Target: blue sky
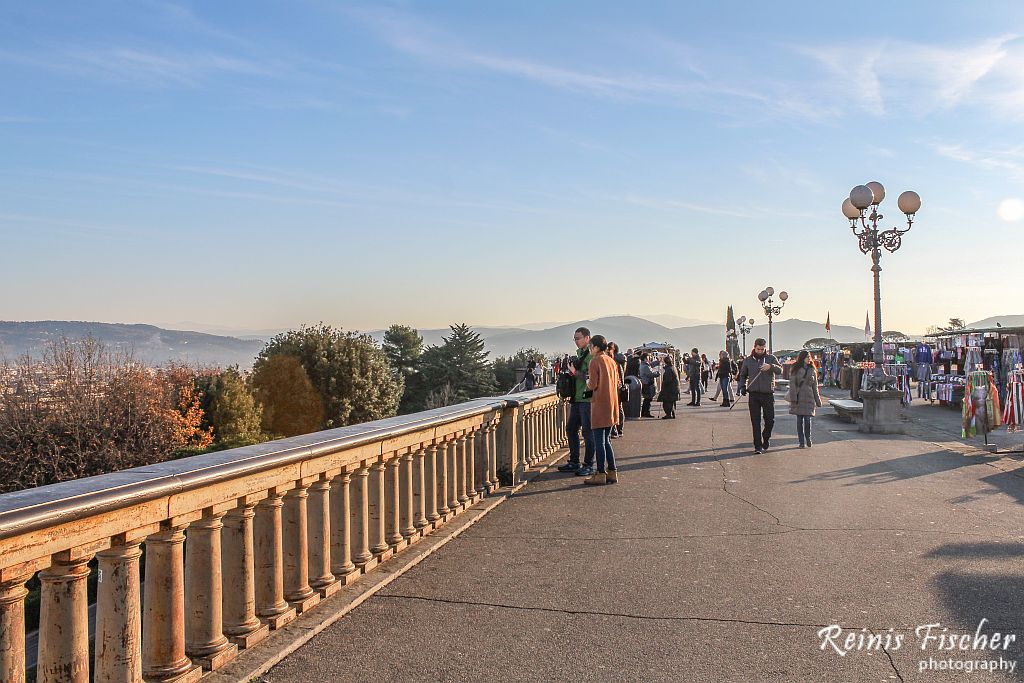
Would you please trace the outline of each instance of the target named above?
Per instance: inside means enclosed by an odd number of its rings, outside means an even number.
[[[948,318],[1024,312],[1016,294],[1024,219],[1024,3],[901,3],[892,7],[822,3],[712,3],[182,2],[0,3],[0,234],[5,248],[0,319],[76,319],[258,329],[321,321],[363,330],[399,321],[427,328],[462,320],[481,325],[576,319],[611,313],[668,313],[715,321],[730,303],[749,316],[766,284],[792,294],[784,315],[861,326],[871,298],[870,261],[859,253],[839,207],[852,185],[879,179],[889,191],[886,224],[899,222],[894,198],[906,188],[920,192],[924,205],[902,249],[882,262],[886,327],[918,331]]]

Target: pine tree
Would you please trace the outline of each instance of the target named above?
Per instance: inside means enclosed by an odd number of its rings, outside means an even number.
[[[488,353],[481,337],[466,324],[450,325],[451,334],[443,339],[443,345],[428,347],[422,354],[420,368],[426,393],[432,391],[437,392],[446,385],[450,387],[452,402],[457,403],[492,394],[497,389],[493,366],[487,360]]]
[[[382,349],[392,369],[400,376],[406,379],[416,372],[416,366],[423,350],[423,340],[416,329],[406,326],[396,324],[391,326],[385,333],[383,337]]]

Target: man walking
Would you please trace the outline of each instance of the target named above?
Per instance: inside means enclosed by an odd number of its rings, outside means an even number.
[[[783,373],[782,365],[776,357],[767,352],[766,341],[762,338],[755,339],[753,353],[743,361],[739,372],[738,391],[740,395],[749,395],[748,406],[751,420],[755,453],[761,454],[769,449],[775,417],[774,396],[775,378]]]
[[[585,326],[575,329],[574,340],[578,350],[575,357],[571,361],[576,384],[576,390],[570,406],[569,416],[566,424],[569,454],[569,461],[558,467],[559,471],[574,472],[579,476],[591,476],[594,472],[595,452],[591,424],[591,393],[586,386],[591,359],[590,346],[591,333]],[[580,431],[582,431],[585,450],[583,465],[580,464]]]

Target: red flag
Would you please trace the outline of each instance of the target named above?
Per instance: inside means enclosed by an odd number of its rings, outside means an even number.
[[[831,332],[830,317],[830,313],[828,313],[825,325],[825,329],[827,332]]]

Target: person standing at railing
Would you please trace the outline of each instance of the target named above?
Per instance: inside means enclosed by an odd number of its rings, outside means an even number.
[[[617,422],[612,429],[611,438],[621,438],[624,421],[624,403],[626,399],[623,395],[627,390],[624,381],[625,371],[627,359],[625,355],[620,353],[618,345],[614,342],[608,342],[608,354],[615,362],[618,373],[617,380],[617,384],[619,395],[619,410]]]
[[[559,471],[574,472],[579,476],[589,476],[594,473],[594,460],[595,454],[591,423],[591,402],[590,393],[586,385],[592,354],[590,348],[591,334],[587,327],[578,327],[574,333],[574,341],[578,350],[570,365],[575,378],[575,393],[571,401],[569,416],[566,424],[569,455],[568,462],[558,467]],[[581,431],[585,448],[583,464],[580,463],[580,435]]]
[[[614,360],[608,353],[608,344],[602,335],[594,335],[590,341],[591,360],[589,375],[586,385],[591,394],[591,423],[598,470],[583,482],[589,485],[600,485],[617,482],[617,473],[613,451],[610,441],[610,433],[619,415],[618,384],[618,370]]]
[[[535,360],[529,361],[522,383],[524,390],[531,390],[537,387],[537,377],[536,373],[537,361]]]

